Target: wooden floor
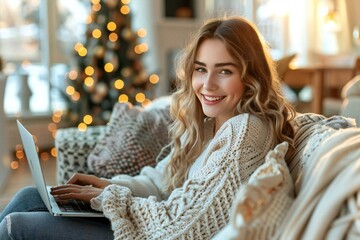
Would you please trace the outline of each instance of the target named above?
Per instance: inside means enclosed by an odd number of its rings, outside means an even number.
[[[21,160],[18,169],[12,171],[9,176],[8,181],[2,193],[0,193],[0,212],[4,207],[11,199],[16,192],[20,189],[26,186],[35,186],[33,181],[29,170],[28,165],[26,160]],[[56,185],[56,159],[51,158],[51,159],[42,162],[43,173],[46,180],[47,185]]]

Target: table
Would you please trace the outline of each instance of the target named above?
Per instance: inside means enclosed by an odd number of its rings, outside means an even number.
[[[322,115],[323,111],[324,91],[325,87],[332,87],[340,89],[353,77],[353,74],[356,60],[358,56],[351,54],[346,55],[326,56],[317,55],[297,56],[289,65],[289,71],[287,71],[284,77],[284,81],[293,89],[299,89],[307,85],[312,87],[312,94],[311,111]]]

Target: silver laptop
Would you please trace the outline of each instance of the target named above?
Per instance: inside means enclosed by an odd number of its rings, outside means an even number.
[[[54,197],[50,193],[50,186],[46,186],[46,185],[39,158],[36,148],[36,145],[33,137],[31,133],[17,120],[17,124],[28,161],[28,163],[33,179],[41,197],[49,211],[52,215],[57,216],[80,217],[104,217],[103,213],[92,210],[89,205],[81,201],[75,200],[57,202]]]

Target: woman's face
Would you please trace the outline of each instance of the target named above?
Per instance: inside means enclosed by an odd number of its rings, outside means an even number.
[[[216,39],[206,39],[200,45],[195,56],[194,71],[192,75],[192,87],[201,103],[204,114],[215,119],[215,126],[217,131],[225,121],[234,116],[237,103],[239,102],[244,92],[244,86],[240,77],[240,72],[236,65],[234,60],[227,50],[223,42]]]

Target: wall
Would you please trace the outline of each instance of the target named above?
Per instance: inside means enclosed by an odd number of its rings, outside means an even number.
[[[168,18],[164,17],[164,0],[154,0],[150,1],[146,0],[138,0],[136,1],[132,1],[132,11],[134,22],[133,28],[137,29],[143,27],[147,29],[148,34],[144,40],[149,46],[149,51],[144,56],[144,62],[148,70],[156,72],[160,78],[160,82],[157,89],[157,95],[160,96],[169,94],[170,82],[170,74],[169,70],[173,66],[173,62],[171,60],[171,54],[176,51],[185,47],[186,43],[189,39],[192,32],[196,30],[203,21],[205,17],[205,0],[199,0],[195,1],[195,11],[196,19]]]

